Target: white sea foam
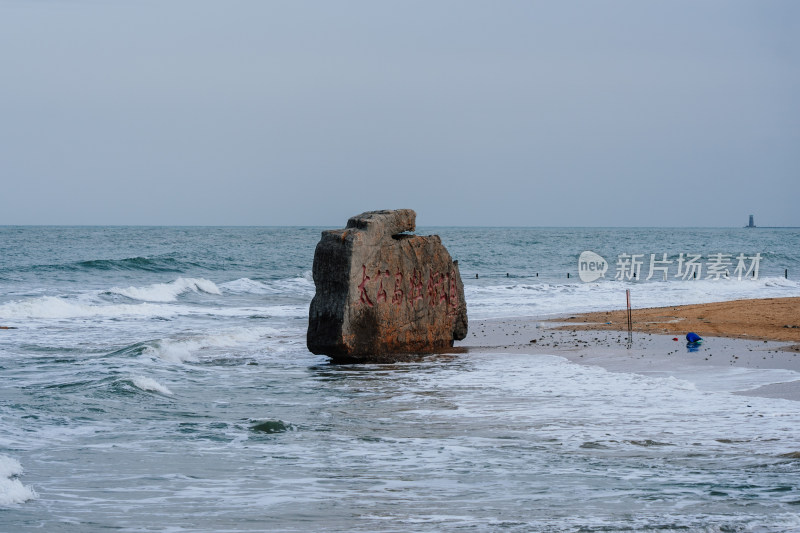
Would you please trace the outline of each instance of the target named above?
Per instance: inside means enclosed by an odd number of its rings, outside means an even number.
[[[706,303],[739,299],[800,296],[800,282],[778,278],[764,278],[756,280],[698,280],[630,283],[618,281],[553,283],[532,281],[527,283],[476,285],[470,280],[466,280],[465,293],[471,318],[491,318],[517,316],[535,316],[620,308],[625,306],[625,289],[631,289],[632,306],[639,308]]]
[[[0,319],[7,321],[37,319],[50,320],[102,318],[108,319],[127,318],[168,318],[197,315],[220,317],[244,317],[259,316],[301,318],[307,316],[309,304],[295,305],[248,306],[234,307],[216,307],[208,306],[196,307],[185,305],[146,302],[126,304],[111,304],[93,301],[87,294],[78,299],[63,297],[48,296],[8,302],[0,306]]]
[[[234,307],[204,307],[200,309],[190,310],[185,310],[189,312],[217,317],[250,317],[257,316],[306,318],[308,313],[308,303],[301,305],[285,305]]]
[[[6,456],[0,455],[0,478],[8,478],[18,476],[22,474],[23,470],[21,464],[16,460],[12,458]]]
[[[176,300],[178,296],[186,292],[200,292],[217,295],[221,294],[220,290],[214,282],[203,278],[185,278],[181,277],[169,283],[158,283],[141,287],[135,287],[121,288],[115,287],[110,289],[109,292],[119,294],[133,299],[154,302],[171,302]]]
[[[203,352],[213,352],[214,349],[227,348],[250,344],[260,340],[269,335],[273,335],[278,333],[276,329],[265,327],[257,327],[253,328],[238,328],[213,335],[205,335],[179,339],[160,339],[144,349],[143,355],[160,359],[165,361],[177,363],[198,360],[198,355]]]
[[[56,319],[97,317],[156,316],[166,317],[175,315],[178,311],[173,308],[149,303],[133,304],[115,304],[111,305],[95,304],[84,301],[52,296],[41,297],[9,302],[0,306],[0,317],[7,319],[29,319],[33,318]]]
[[[274,289],[264,282],[254,280],[247,278],[242,278],[220,284],[220,288],[224,289],[227,292],[238,294],[268,294],[276,292]]]
[[[438,416],[496,418],[498,408],[503,408],[507,423],[518,422],[520,427],[532,423],[540,433],[549,433],[566,443],[577,446],[586,441],[607,441],[611,438],[638,440],[661,440],[687,446],[704,440],[710,444],[721,438],[775,439],[775,455],[794,445],[795,424],[800,420],[792,401],[734,396],[722,390],[733,390],[772,378],[758,371],[743,371],[735,375],[733,382],[721,383],[715,388],[720,392],[698,389],[692,382],[671,376],[661,377],[608,371],[599,367],[574,364],[559,356],[499,354],[470,356],[470,373],[461,368],[451,371],[414,376],[415,388],[454,391],[449,400],[459,407],[454,410],[438,410]],[[480,379],[480,395],[471,394],[471,387],[476,386],[476,379]],[[753,419],[754,411],[764,416]],[[403,397],[391,401],[404,402]]]
[[[310,270],[301,277],[289,278],[276,280],[264,281],[253,280],[249,278],[241,278],[228,282],[220,284],[220,288],[228,292],[235,294],[253,294],[257,295],[268,294],[278,294],[290,296],[300,296],[313,295],[314,288],[313,281],[310,276]]]
[[[689,367],[680,367],[667,371],[646,372],[647,375],[656,376],[672,376],[678,379],[685,380],[695,385],[699,390],[708,391],[737,392],[753,390],[765,385],[791,382],[800,380],[800,373],[786,369],[730,368],[715,368],[711,371],[709,367],[691,366]]]
[[[21,503],[38,497],[36,493],[30,486],[26,486],[16,477],[21,475],[23,471],[22,467],[18,461],[12,458],[6,456],[0,455],[0,506],[4,507]]]
[[[136,376],[132,378],[132,384],[136,387],[144,391],[151,391],[166,395],[173,395],[172,391],[166,386],[151,378],[142,376]]]
[[[197,341],[183,340],[160,340],[145,348],[143,355],[164,360],[170,362],[178,363],[190,361],[197,361],[197,357],[193,353],[204,346]]]

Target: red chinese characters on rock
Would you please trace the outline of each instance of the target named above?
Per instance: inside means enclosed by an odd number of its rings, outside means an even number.
[[[459,304],[459,297],[455,272],[428,272],[427,280],[419,270],[414,269],[410,277],[406,276],[404,272],[398,271],[394,273],[394,288],[390,299],[386,289],[388,285],[384,283],[384,278],[392,278],[389,270],[377,270],[376,275],[372,277],[368,275],[366,265],[362,265],[362,279],[358,286],[358,300],[360,304],[372,307],[376,304],[389,303],[398,306],[405,304],[414,306],[419,302],[423,302],[419,305],[437,306],[443,304],[448,307],[448,313],[454,313]],[[406,278],[408,283],[403,284]]]
[[[366,266],[362,265],[362,282],[358,285],[359,293],[359,299],[360,303],[365,304],[371,307],[374,305],[370,299],[366,289],[366,285],[371,279],[366,273]]]
[[[437,272],[433,272],[429,277],[427,285],[427,292],[429,305],[434,306],[438,305],[442,300],[439,295],[444,277],[445,276]]]
[[[414,269],[411,279],[409,281],[409,301],[412,305],[418,301],[423,299],[422,293],[423,285],[422,278],[422,274],[418,270]]]
[[[449,313],[454,313],[459,304],[459,300],[457,286],[457,279],[454,272],[452,272],[448,275],[449,281]]]
[[[379,270],[377,275],[379,280],[379,285],[377,293],[376,299],[378,303],[387,301],[387,294],[383,284],[383,277],[390,277],[389,270],[381,271]]]
[[[403,303],[404,292],[401,287],[403,277],[403,273],[398,271],[395,275],[395,284],[394,293],[392,299],[392,303],[399,306]]]

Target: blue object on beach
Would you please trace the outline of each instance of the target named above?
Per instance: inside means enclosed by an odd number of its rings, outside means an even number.
[[[686,340],[690,343],[698,343],[702,341],[702,339],[700,336],[693,332],[689,332],[686,336]]]

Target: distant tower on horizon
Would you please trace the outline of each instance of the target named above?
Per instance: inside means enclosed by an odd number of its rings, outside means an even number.
[[[749,222],[747,227],[751,228],[755,228],[756,227],[754,223],[754,215],[750,214],[752,215],[749,215]]]

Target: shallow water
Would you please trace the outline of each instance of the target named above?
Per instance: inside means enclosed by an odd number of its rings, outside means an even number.
[[[764,375],[735,375],[713,390],[698,385],[704,376],[677,378],[616,373],[574,364],[556,356],[489,353],[443,355],[404,365],[336,366],[304,349],[308,303],[314,291],[309,272],[317,228],[0,228],[4,238],[0,324],[20,328],[0,333],[0,531],[452,531],[456,530],[559,531],[800,531],[800,414],[794,401],[736,396],[729,391],[765,380]],[[570,244],[576,253],[551,251],[552,274],[521,273],[522,265],[544,260],[548,247],[532,247],[532,230],[447,229],[438,232],[462,266],[471,318],[533,313],[528,311],[569,312],[607,305],[609,296],[628,285],[640,298],[707,299],[720,294],[800,296],[797,282],[775,276],[703,288],[690,282],[566,282],[555,274],[592,239],[586,230],[539,230],[536,239]],[[784,233],[768,256],[797,262],[797,233]],[[639,240],[644,232],[608,230],[646,251],[661,252],[670,242]],[[746,237],[718,245],[751,254]],[[678,230],[700,243],[702,230]],[[510,275],[505,279],[504,264],[519,265]],[[468,276],[475,269],[482,273],[477,282]],[[496,246],[498,254],[479,254]]]

